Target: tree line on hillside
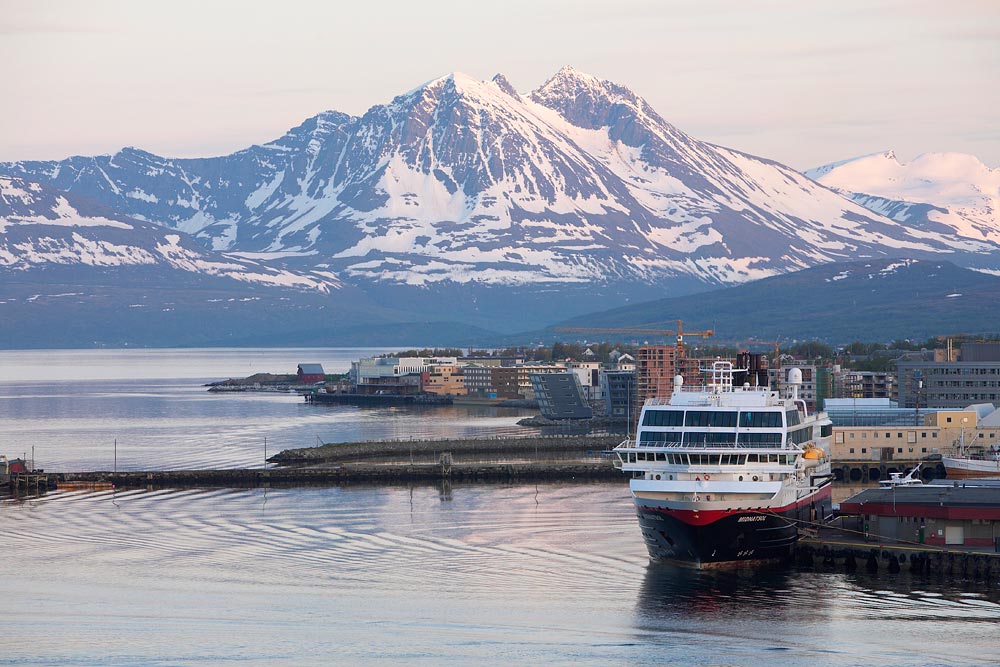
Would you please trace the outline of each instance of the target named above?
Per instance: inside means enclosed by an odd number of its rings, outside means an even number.
[[[903,353],[937,349],[946,346],[946,337],[932,337],[922,341],[905,339],[884,343],[856,341],[844,346],[836,347],[814,341],[805,341],[780,345],[779,350],[783,359],[793,359],[817,364],[836,363],[853,370],[882,372],[892,370],[893,362]],[[387,357],[512,357],[538,363],[569,360],[590,360],[611,363],[613,352],[635,355],[639,345],[606,341],[591,344],[557,341],[550,345],[512,346],[500,349],[478,349],[434,348],[414,349],[383,355]],[[702,358],[731,358],[749,346],[697,344],[688,346],[688,356]],[[1000,342],[1000,334],[986,334],[982,336],[954,338],[956,345],[969,340],[988,342]],[[751,351],[763,353],[771,360],[774,350],[773,345],[762,343],[748,347]]]

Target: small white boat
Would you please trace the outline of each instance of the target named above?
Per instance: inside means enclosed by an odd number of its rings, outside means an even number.
[[[893,472],[889,473],[889,479],[879,481],[880,486],[885,487],[905,486],[914,485],[919,485],[924,484],[922,480],[914,476],[920,468],[922,464],[921,462],[906,474],[898,472]]]

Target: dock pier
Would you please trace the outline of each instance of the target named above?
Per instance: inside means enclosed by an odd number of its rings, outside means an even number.
[[[882,571],[893,573],[905,570],[921,574],[937,574],[990,579],[1000,575],[1000,552],[986,551],[981,548],[954,546],[945,547],[923,544],[871,542],[835,528],[822,528],[802,536],[796,546],[795,560],[799,566],[820,566],[832,569],[840,567],[849,572],[862,568],[871,573]]]

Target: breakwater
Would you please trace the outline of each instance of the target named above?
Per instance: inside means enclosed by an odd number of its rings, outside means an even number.
[[[436,463],[345,463],[321,467],[156,471],[107,471],[60,473],[52,475],[58,482],[110,483],[119,488],[174,488],[207,487],[252,488],[267,486],[281,486],[341,484],[368,484],[439,483],[443,481],[460,483],[489,482],[503,483],[524,482],[596,480],[623,481],[621,473],[613,467],[610,459],[590,461],[543,461],[496,463],[454,463],[446,456]]]
[[[503,437],[480,439],[391,440],[325,444],[320,446],[285,450],[269,458],[269,462],[285,465],[311,465],[336,462],[390,460],[405,462],[413,460],[436,461],[441,453],[450,453],[456,462],[487,461],[513,457],[535,459],[541,458],[560,459],[599,456],[601,452],[609,450],[621,442],[623,436],[589,436],[556,435],[519,438]]]

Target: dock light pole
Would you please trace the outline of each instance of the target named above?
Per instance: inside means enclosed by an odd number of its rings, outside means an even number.
[[[113,470],[116,475],[117,471],[117,440],[115,437],[113,448],[114,453],[113,464]]]
[[[263,448],[264,452],[263,466],[266,468],[267,460],[267,447],[266,436],[264,436]]]

